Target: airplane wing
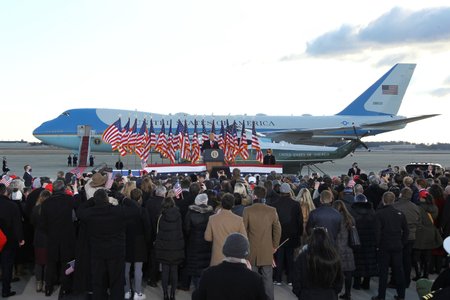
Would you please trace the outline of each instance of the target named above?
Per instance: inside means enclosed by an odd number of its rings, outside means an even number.
[[[374,123],[370,124],[371,123],[365,124],[360,124],[361,128],[368,127],[374,128],[379,127],[395,126],[402,125],[413,122],[433,117],[441,115],[439,114],[431,114],[429,115],[424,115],[413,117],[401,119],[390,121]]]
[[[298,143],[304,144],[319,145],[328,145],[331,143],[342,141],[344,139],[351,139],[355,138],[354,131],[354,127],[337,127],[331,128],[302,129],[296,129],[277,131],[265,132],[260,135],[270,138],[275,142],[284,141],[295,144]],[[328,133],[336,132],[338,130],[341,134],[336,137],[329,136]],[[313,137],[317,137],[320,136],[328,136],[325,138],[320,138],[320,140],[314,140],[313,142]],[[356,129],[360,129],[358,126]]]

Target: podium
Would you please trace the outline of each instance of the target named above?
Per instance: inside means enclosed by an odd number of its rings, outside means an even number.
[[[213,168],[222,167],[224,164],[224,155],[223,150],[219,149],[205,149],[203,152],[203,160],[206,166],[208,172],[211,174]]]

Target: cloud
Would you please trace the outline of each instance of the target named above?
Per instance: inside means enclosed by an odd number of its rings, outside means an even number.
[[[396,7],[372,22],[365,27],[361,28],[349,25],[344,25],[337,30],[331,31],[320,36],[307,44],[306,54],[314,56],[333,54],[350,54],[362,49],[383,47],[387,45],[405,45],[413,43],[427,43],[443,41],[446,42],[450,37],[450,7],[424,9],[419,11],[411,11]]]
[[[436,97],[444,97],[448,95],[450,95],[450,88],[438,88],[440,89],[436,89],[432,91],[431,90],[431,95],[432,95]]]
[[[444,80],[444,84],[449,85],[450,85],[450,76],[448,77]]]
[[[410,60],[411,61],[415,60],[416,56],[414,53],[410,52],[408,53],[400,53],[396,54],[388,55],[379,60],[376,64],[377,67],[382,67],[391,66],[399,62],[400,61],[406,61]]]

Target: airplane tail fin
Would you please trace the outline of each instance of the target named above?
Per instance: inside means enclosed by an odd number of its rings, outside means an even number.
[[[415,68],[416,64],[396,64],[386,73],[342,111],[336,115],[355,115],[366,116],[389,115],[396,115],[399,109],[405,93]]]

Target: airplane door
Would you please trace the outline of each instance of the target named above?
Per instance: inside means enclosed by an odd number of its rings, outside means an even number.
[[[91,127],[92,126],[86,125],[78,125],[77,128],[77,132],[78,136],[88,136],[90,135]]]

